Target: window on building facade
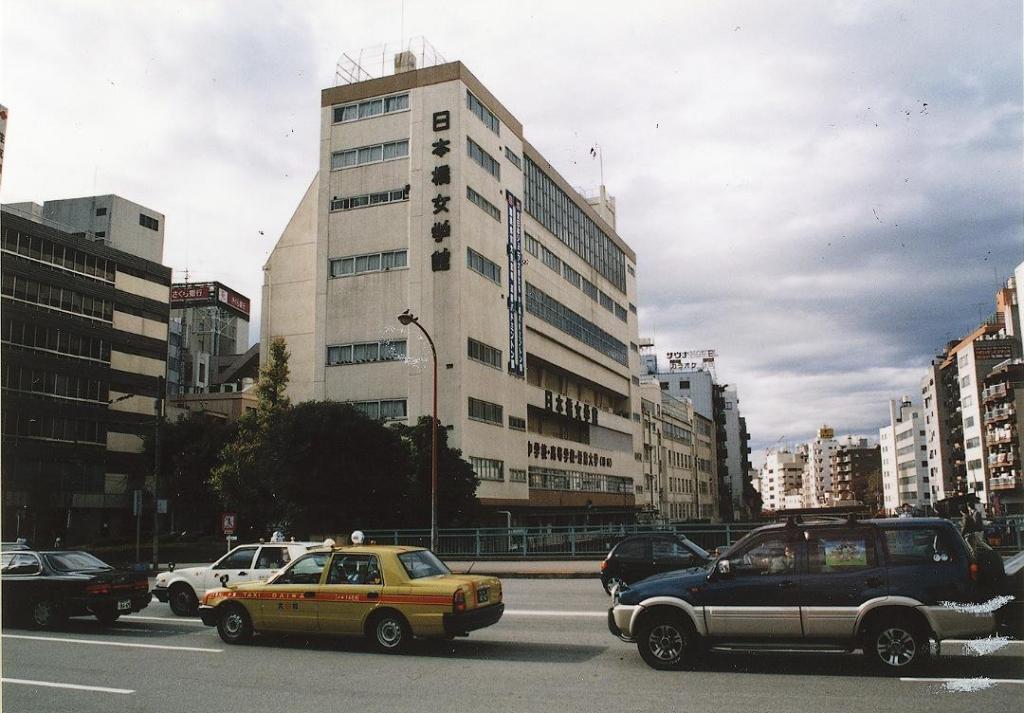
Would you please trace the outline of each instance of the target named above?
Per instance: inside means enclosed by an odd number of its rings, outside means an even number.
[[[974,426],[975,420],[973,416],[969,416],[963,420],[963,428],[970,428]]]
[[[9,272],[3,274],[0,292],[5,297],[19,302],[41,306],[49,309],[90,319],[111,322],[113,318],[113,301],[101,299],[80,292],[15,275]]]
[[[84,324],[81,331],[71,325],[59,327],[51,327],[17,318],[10,318],[3,321],[2,343],[18,348],[66,356],[109,364],[111,347],[110,342],[97,335],[86,334]]]
[[[467,248],[467,267],[499,285],[501,285],[501,270],[500,266],[475,251],[471,248]]]
[[[470,461],[474,471],[480,480],[497,481],[504,481],[504,465],[503,461],[499,460],[470,456]]]
[[[403,399],[356,401],[348,402],[352,407],[374,420],[401,420],[407,418],[407,401]]]
[[[615,287],[625,294],[625,254],[608,235],[603,232],[584,210],[532,161],[526,156],[525,162],[526,186],[524,204],[526,211],[537,220],[553,235],[594,268]]]
[[[975,448],[980,446],[980,437],[974,437],[966,440],[965,443],[965,448],[968,449]]]
[[[386,271],[407,267],[407,250],[402,250],[331,259],[330,264],[330,277],[335,278],[355,275],[372,272]]]
[[[371,164],[396,159],[408,157],[409,144],[408,140],[399,140],[385,143],[334,152],[331,159],[331,170],[336,170]]]
[[[597,302],[599,290],[594,284],[585,278],[582,278],[582,291],[589,296],[593,300]]]
[[[555,254],[542,245],[540,245],[541,260],[549,268],[556,272],[561,272],[562,262]]]
[[[504,425],[503,407],[501,405],[469,397],[468,402],[469,419],[485,421],[500,426]]]
[[[140,213],[139,218],[139,224],[142,226],[154,231],[157,231],[159,228],[159,221],[156,219],[145,215]]]
[[[473,339],[469,337],[467,345],[467,354],[468,358],[478,361],[500,370],[502,367],[502,351]]]
[[[508,147],[506,146],[504,150],[506,158],[518,169],[522,170],[522,162],[520,157],[516,154]]]
[[[100,207],[95,210],[95,216],[99,217],[107,215],[107,208],[105,207]]]
[[[485,126],[496,134],[500,135],[500,123],[496,115],[486,108],[483,104],[477,97],[467,90],[467,106],[471,112],[481,120]]]
[[[535,257],[539,257],[540,244],[534,237],[527,233],[524,233],[525,243],[525,247],[528,253],[532,254]]]
[[[387,97],[374,99],[340,106],[333,107],[333,123],[348,122],[396,112],[409,109],[409,94],[400,94]]]
[[[500,180],[500,163],[495,159],[471,138],[467,137],[467,152],[470,158],[496,179]]]
[[[526,310],[548,323],[623,365],[628,365],[627,349],[626,345],[564,305],[555,300],[531,284],[526,282]]]
[[[577,271],[570,267],[567,263],[563,263],[563,276],[565,280],[579,289],[582,289],[582,276]]]
[[[0,250],[34,262],[39,262],[58,269],[108,282],[114,282],[116,266],[114,262],[58,243],[53,241],[12,229],[5,229],[2,234]]]
[[[490,215],[491,217],[500,222],[501,218],[500,210],[469,186],[467,186],[467,198],[473,203]]]
[[[387,361],[403,361],[406,357],[406,350],[407,344],[405,340],[372,342],[332,345],[327,347],[327,365],[333,365]]]
[[[375,205],[407,201],[409,197],[409,188],[394,189],[341,198],[335,197],[330,200],[330,211],[343,211]]]
[[[509,415],[508,418],[508,427],[513,430],[525,431],[527,427],[526,419]]]
[[[509,482],[527,482],[527,471],[519,469],[509,469]]]
[[[627,313],[625,309],[615,302],[614,306],[614,310],[615,316],[623,322],[627,321]]]

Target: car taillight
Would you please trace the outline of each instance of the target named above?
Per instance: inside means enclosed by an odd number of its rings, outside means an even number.
[[[88,585],[85,589],[86,593],[97,594],[109,594],[111,590],[109,584],[96,584],[92,585]]]
[[[466,600],[465,593],[461,588],[456,590],[453,596],[453,607],[454,611],[459,612],[465,611],[466,607]]]
[[[979,567],[977,563],[971,563],[969,567],[969,572],[970,578],[974,581],[978,581],[979,575]]]
[[[608,564],[607,560],[602,560],[600,564],[600,569],[602,572],[606,570],[608,565]]]

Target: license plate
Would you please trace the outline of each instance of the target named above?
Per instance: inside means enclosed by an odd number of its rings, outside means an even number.
[[[119,600],[117,603],[117,611],[131,611],[131,600]]]
[[[477,603],[487,603],[489,596],[489,587],[484,587],[477,590]]]

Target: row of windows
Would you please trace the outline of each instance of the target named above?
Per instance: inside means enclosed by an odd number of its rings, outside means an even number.
[[[623,365],[628,365],[627,349],[626,345],[577,313],[555,300],[527,282],[526,287],[526,307],[527,311]]]
[[[407,157],[409,150],[409,140],[404,140],[390,142],[334,152],[331,158],[331,169],[334,170],[377,163],[390,160]]]
[[[335,345],[330,345],[327,349],[327,365],[332,365],[387,361],[401,361],[405,359],[407,344],[405,340],[399,340]]]
[[[467,186],[467,198],[476,205],[492,216],[491,217],[500,222],[501,218],[501,214],[499,209],[484,198],[469,186]]]
[[[106,426],[97,420],[67,417],[49,414],[30,416],[12,409],[3,409],[3,435],[78,443],[106,444]]]
[[[109,392],[108,384],[79,375],[60,373],[5,363],[0,371],[0,387],[21,392],[41,394],[67,399],[92,401],[106,403]]]
[[[604,475],[575,471],[531,467],[529,471],[529,488],[534,489],[590,492],[633,493],[633,479],[614,476]]]
[[[596,270],[613,285],[625,294],[625,254],[565,192],[530,159],[526,156],[525,209],[551,233]]]
[[[500,123],[497,117],[482,104],[471,92],[467,91],[467,106],[471,112],[479,118],[483,122],[485,126],[496,134],[500,135]]]
[[[521,482],[526,483],[528,480],[528,475],[526,470],[518,469],[509,469],[509,482]]]
[[[65,328],[58,328],[28,323],[15,319],[4,321],[2,338],[4,343],[25,347],[30,349],[95,360],[110,363],[110,343],[97,336],[74,333]]]
[[[481,458],[471,456],[469,459],[475,472],[479,479],[493,481],[504,481],[504,463],[500,460]]]
[[[563,276],[565,280],[582,291],[622,321],[627,321],[627,311],[604,292],[574,269],[564,262],[531,235],[525,233],[525,243],[527,251],[540,259],[549,268]]]
[[[503,407],[501,405],[469,397],[468,402],[469,418],[473,419],[486,421],[500,426],[504,425]]]
[[[522,161],[520,157],[516,154],[507,146],[504,148],[505,156],[517,169],[522,170]]]
[[[29,259],[42,262],[51,266],[111,282],[115,281],[115,264],[107,259],[55,243],[49,240],[5,227],[2,232],[2,250],[20,255]]]
[[[527,427],[526,419],[519,417],[509,415],[508,420],[508,427],[513,430],[525,431]]]
[[[467,267],[477,272],[488,279],[500,285],[501,283],[501,270],[500,266],[470,248],[467,248]]]
[[[468,358],[478,361],[498,369],[502,368],[502,351],[473,339],[468,338],[467,353]]]
[[[467,150],[469,157],[486,171],[496,178],[500,180],[500,163],[485,151],[471,138],[467,137]]]
[[[401,189],[388,190],[343,198],[333,197],[330,203],[330,211],[342,211],[374,205],[406,201],[409,197],[409,187]]]
[[[402,250],[377,253],[372,253],[364,255],[331,259],[330,264],[330,276],[333,278],[371,272],[388,271],[388,270],[407,267],[407,250]]]
[[[54,286],[4,272],[0,291],[5,296],[25,302],[108,322],[113,322],[113,302],[84,295],[69,289]]]
[[[349,122],[357,120],[405,110],[409,109],[409,94],[401,94],[392,96],[339,106],[333,108],[333,123]]]
[[[692,443],[692,433],[689,431],[670,423],[664,423],[663,428],[663,432],[666,437],[680,442],[688,444]]]
[[[374,420],[399,420],[407,418],[407,403],[405,399],[395,399],[391,400],[381,400],[361,401],[347,402],[354,408]]]

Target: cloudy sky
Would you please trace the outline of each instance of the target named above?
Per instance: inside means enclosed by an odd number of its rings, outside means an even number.
[[[924,365],[945,342],[967,332],[992,311],[994,290],[1024,258],[1022,230],[1022,17],[1021,2],[547,2],[477,3],[387,0],[316,2],[131,2],[6,0],[0,6],[0,102],[10,109],[0,201],[9,202],[116,193],[167,214],[165,263],[195,279],[218,279],[254,298],[256,336],[262,265],[316,170],[320,89],[335,84],[335,64],[343,53],[423,35],[449,60],[461,59],[523,123],[527,137],[573,184],[591,193],[602,180],[590,146],[602,146],[605,183],[618,200],[619,232],[637,251],[641,332],[654,337],[658,352],[715,347],[720,379],[737,387],[756,447],[807,439],[822,422],[842,433],[874,434],[887,416],[887,399],[916,392]]]

